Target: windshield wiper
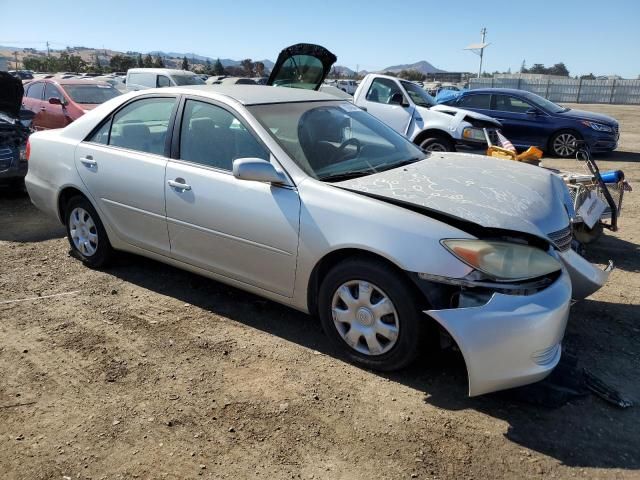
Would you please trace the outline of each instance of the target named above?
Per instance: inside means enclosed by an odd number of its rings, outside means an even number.
[[[408,165],[424,159],[427,157],[414,157],[412,158],[398,162],[379,165],[376,167],[378,171],[384,171],[393,169]]]
[[[320,181],[327,181],[329,182],[346,180],[359,177],[371,173],[375,173],[375,171],[367,170],[353,170],[349,171],[343,172],[329,175],[319,178]]]

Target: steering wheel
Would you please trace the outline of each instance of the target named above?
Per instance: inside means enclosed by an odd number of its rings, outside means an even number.
[[[354,138],[349,138],[343,142],[337,149],[330,163],[337,163],[344,160],[357,157],[359,155],[362,148],[362,143],[358,139]],[[344,155],[344,151],[348,145],[356,145],[356,150],[355,155],[351,154]],[[348,155],[352,155],[351,157]]]

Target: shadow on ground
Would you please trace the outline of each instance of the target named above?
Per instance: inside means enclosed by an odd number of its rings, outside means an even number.
[[[6,189],[0,189],[0,241],[27,242],[36,242],[63,237],[66,229],[55,219],[47,216],[35,208],[26,192]]]
[[[382,375],[390,380],[424,393],[425,402],[452,411],[472,409],[505,421],[509,426],[506,437],[514,443],[552,457],[569,466],[632,469],[640,469],[640,441],[634,426],[640,423],[637,408],[618,410],[597,398],[589,396],[578,398],[560,408],[550,408],[526,401],[529,392],[519,389],[473,398],[466,397],[466,374],[463,359],[455,353],[445,353],[438,355],[424,356],[410,368],[398,373]],[[164,295],[170,296],[251,327],[326,354],[339,357],[322,332],[319,322],[311,317],[245,292],[150,260],[124,254],[118,264],[108,271],[116,277]],[[582,349],[591,349],[590,338],[579,334],[582,329],[606,321],[607,340],[614,343],[621,339],[629,339],[627,324],[610,323],[608,319],[596,319],[586,325],[572,315],[573,328],[578,334],[572,336],[571,349],[579,355]],[[617,309],[631,320],[640,313],[638,307],[633,305],[598,305],[602,302],[585,301],[581,310],[590,311]],[[624,369],[622,377],[633,378],[637,366],[633,362],[621,362],[614,367]],[[640,345],[630,342],[625,345],[637,359],[640,354]]]

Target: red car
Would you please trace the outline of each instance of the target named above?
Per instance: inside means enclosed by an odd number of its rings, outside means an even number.
[[[120,92],[108,83],[91,80],[75,79],[60,79],[53,78],[32,81],[25,85],[25,91],[21,108],[33,111],[36,115],[33,120],[33,127],[38,130],[60,128],[64,127],[98,105],[121,94]]]

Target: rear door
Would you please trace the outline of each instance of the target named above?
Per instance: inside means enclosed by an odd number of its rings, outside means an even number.
[[[275,162],[269,151],[239,116],[224,105],[187,98],[184,105],[179,136],[174,133],[174,153],[166,168],[166,209],[172,256],[177,259],[232,279],[289,297],[293,295],[299,231],[300,202],[297,190],[293,188],[237,179],[232,174],[233,159],[250,157]]]
[[[44,82],[33,82],[29,84],[23,97],[22,107],[35,113],[32,124],[35,130],[39,130],[43,129],[42,122],[43,113],[46,109],[43,101],[45,86]]]
[[[164,186],[170,139],[170,133],[178,98],[174,96],[149,95],[128,103],[113,114],[86,140],[76,148],[76,168],[99,209],[120,238],[126,242],[144,249],[167,255],[170,249],[165,214]]]
[[[281,51],[268,79],[267,85],[318,90],[329,73],[332,65],[336,62],[337,57],[325,48],[318,45],[301,43],[286,48]]]
[[[415,107],[411,105],[404,92],[396,82],[390,79],[377,77],[373,79],[364,99],[358,102],[358,106],[363,108],[368,112],[401,134],[406,135],[408,127],[411,121]]]

